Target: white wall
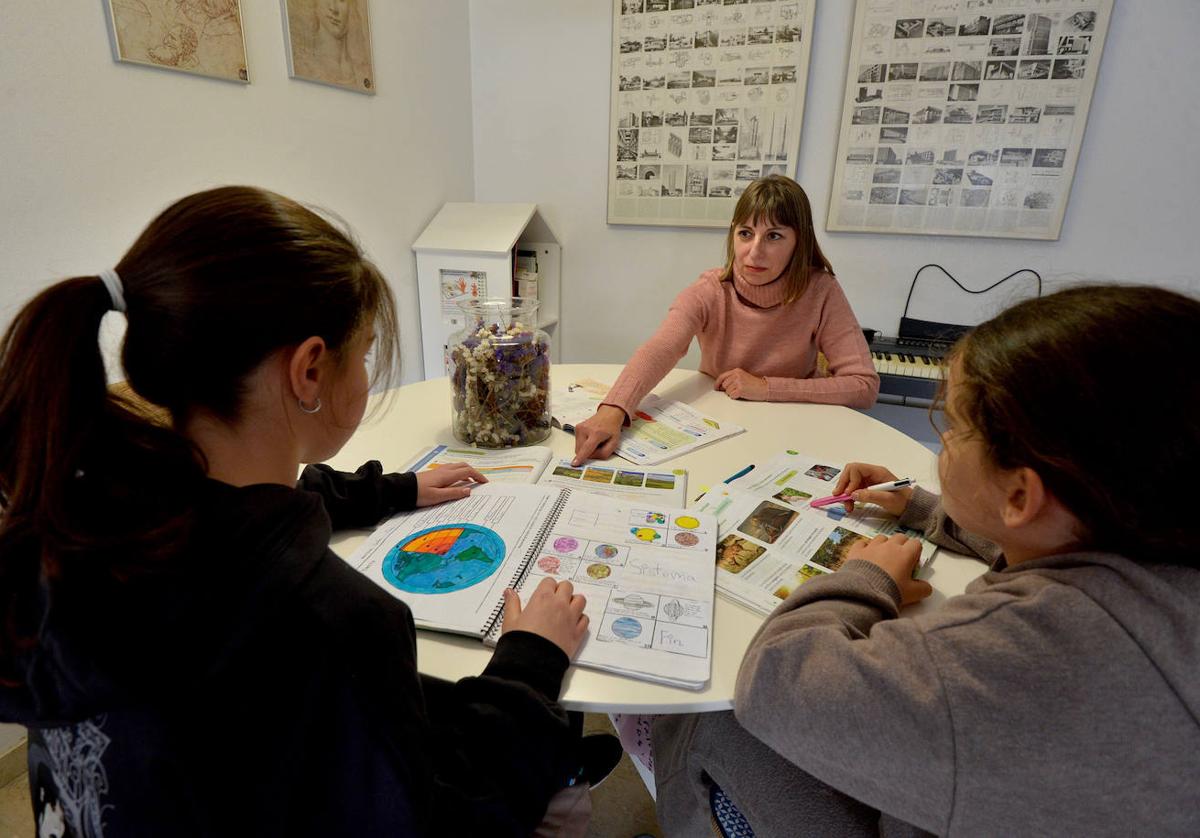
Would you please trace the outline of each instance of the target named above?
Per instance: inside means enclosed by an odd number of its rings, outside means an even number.
[[[470,200],[473,192],[467,0],[391,0],[371,3],[377,96],[372,97],[287,79],[279,1],[251,0],[242,3],[251,83],[247,86],[112,61],[102,0],[60,0],[50,3],[4,3],[0,31],[0,327],[6,327],[18,305],[52,280],[111,267],[149,219],[170,201],[195,190],[225,183],[254,183],[333,210],[349,223],[393,284],[401,306],[405,381],[420,378],[419,327],[411,243],[446,200]]]
[[[476,201],[536,201],[562,241],[564,361],[621,361],[651,332],[677,291],[723,258],[723,231],[606,225],[606,200],[612,3],[600,0],[471,0],[472,90],[474,98]],[[1200,62],[1193,38],[1200,29],[1200,4],[1193,0],[1117,1],[1103,56],[1102,67],[1060,241],[1052,242],[820,232],[819,237],[863,325],[894,332],[914,270],[928,262],[940,262],[968,286],[980,288],[1020,267],[1033,267],[1050,281],[1067,282],[1081,278],[1131,280],[1200,292],[1200,172],[1194,148],[1200,129],[1200,103],[1195,88]],[[853,14],[850,0],[818,1],[797,179],[807,189],[823,231],[833,169]],[[914,315],[973,323],[1012,297],[1001,288],[977,305],[934,281],[914,298]]]

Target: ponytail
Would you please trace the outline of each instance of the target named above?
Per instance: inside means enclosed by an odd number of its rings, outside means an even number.
[[[72,556],[120,547],[122,555],[108,567],[119,575],[157,557],[180,537],[186,517],[160,485],[152,487],[155,498],[147,498],[146,465],[169,472],[173,481],[203,472],[190,445],[172,430],[141,419],[124,399],[109,394],[98,338],[100,322],[111,307],[109,292],[97,276],[63,280],[40,293],[19,312],[0,343],[0,513],[0,610],[0,660],[7,660],[34,626],[22,626],[20,606],[40,579],[55,579]]]
[[[0,438],[6,442],[0,448],[0,500],[4,507],[4,533],[22,524],[52,525],[57,510],[62,509],[68,484],[78,466],[80,454],[97,432],[106,408],[106,376],[98,342],[99,323],[110,307],[110,296],[98,278],[79,277],[62,281],[40,293],[19,312],[0,345]]]

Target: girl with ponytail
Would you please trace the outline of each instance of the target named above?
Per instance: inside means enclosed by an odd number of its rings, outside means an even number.
[[[226,186],[183,198],[156,217],[113,269],[52,284],[20,310],[0,345],[0,690],[0,720],[28,726],[31,793],[39,826],[71,835],[172,834],[529,834],[578,763],[578,738],[557,699],[562,677],[586,629],[582,598],[567,584],[540,589],[525,609],[510,607],[497,651],[482,675],[449,685],[417,674],[414,622],[407,607],[362,577],[328,549],[331,529],[368,526],[396,510],[462,497],[470,491],[454,484],[485,479],[465,464],[424,474],[385,474],[375,461],[348,475],[317,465],[343,446],[363,416],[370,385],[388,383],[396,350],[396,312],[387,282],[346,233],[294,201],[260,189]],[[132,392],[170,418],[160,423],[108,388],[97,337],[100,321],[112,309],[128,318],[122,360]],[[373,375],[365,361],[374,345]]]

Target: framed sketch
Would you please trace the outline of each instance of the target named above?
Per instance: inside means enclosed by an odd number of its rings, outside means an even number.
[[[613,35],[607,219],[610,224],[728,227],[737,199],[752,180],[773,173],[792,175],[796,167],[811,42],[814,0],[613,0]]]
[[[289,76],[368,94],[375,93],[368,6],[368,0],[281,0],[284,22],[284,33]]]
[[[1022,9],[985,0],[857,0],[827,230],[998,237],[1053,240],[1059,238],[1113,5],[1112,0],[1041,0]]]
[[[106,0],[111,37],[116,60],[241,82],[249,82],[245,46],[239,0]]]

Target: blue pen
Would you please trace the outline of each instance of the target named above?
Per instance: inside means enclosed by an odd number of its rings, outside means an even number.
[[[722,481],[725,484],[729,484],[747,474],[755,468],[755,464],[750,464]],[[693,500],[692,504],[699,502],[708,492],[703,492]]]
[[[729,484],[751,472],[755,468],[755,464],[750,464],[724,480],[724,484]]]

